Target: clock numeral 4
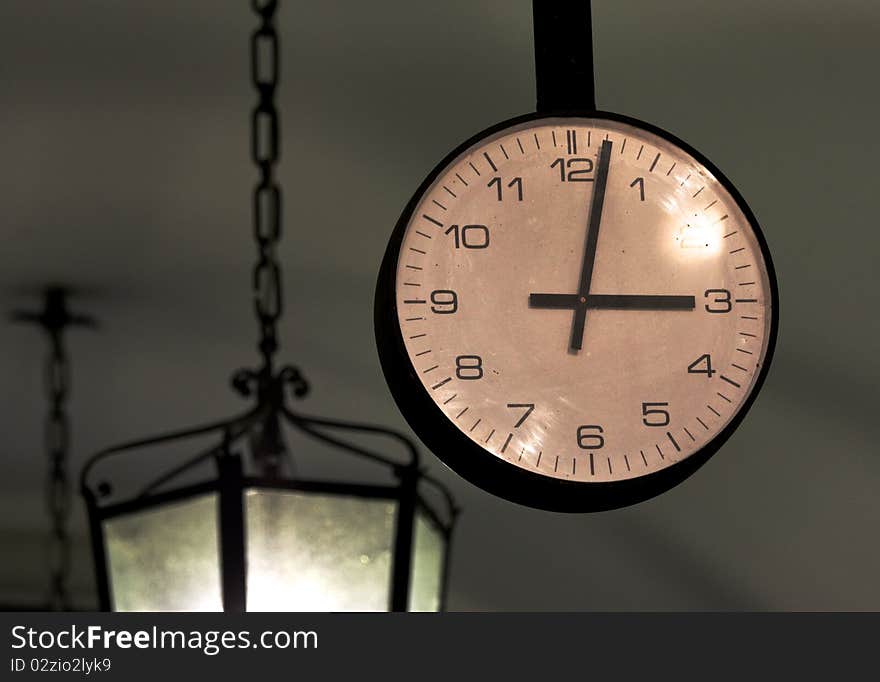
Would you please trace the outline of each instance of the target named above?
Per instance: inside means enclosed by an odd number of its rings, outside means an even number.
[[[700,356],[689,365],[687,371],[694,374],[706,374],[710,379],[717,370],[712,369],[710,354],[704,354]]]
[[[516,188],[516,193],[517,201],[522,202],[523,200],[523,183],[521,177],[515,177],[512,181],[505,186],[508,188]],[[502,179],[496,175],[487,185],[489,187],[495,186],[497,191],[497,200],[502,202],[503,198]]]
[[[463,355],[456,357],[456,375],[459,380],[477,380],[483,377],[482,357],[475,355]]]
[[[642,407],[643,425],[651,427],[659,427],[668,426],[670,422],[670,415],[668,411],[662,408],[670,406],[668,402],[643,402]]]
[[[583,177],[593,171],[594,167],[592,159],[584,158],[575,158],[565,159],[561,157],[555,160],[550,166],[550,168],[559,167],[560,179],[563,182],[593,182],[595,178]]]
[[[484,225],[451,225],[443,234],[452,234],[455,249],[463,248],[470,249],[484,249],[488,248],[490,241],[490,235],[489,228]]]
[[[605,446],[605,440],[603,435],[604,431],[602,427],[598,425],[584,425],[578,427],[577,434],[577,443],[580,448],[588,450],[598,450]]]
[[[705,311],[712,313],[719,313],[721,314],[730,312],[732,309],[731,292],[725,289],[711,289],[704,292],[704,297],[708,299],[712,297],[711,301],[705,305]]]
[[[452,290],[436,290],[431,292],[430,299],[432,304],[431,309],[435,314],[454,314],[458,309],[458,300],[456,292]]]

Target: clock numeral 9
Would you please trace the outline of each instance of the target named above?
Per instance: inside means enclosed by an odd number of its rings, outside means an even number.
[[[517,193],[517,201],[523,201],[523,185],[521,177],[515,177],[512,181],[505,186],[508,188],[516,187]],[[503,201],[502,181],[500,177],[496,176],[486,185],[489,187],[495,186],[497,191],[497,201]]]
[[[490,235],[488,227],[484,225],[451,225],[443,234],[453,234],[454,245],[456,249],[462,248],[471,249],[484,249],[488,248],[490,241]]]
[[[563,182],[593,182],[594,178],[582,177],[592,172],[594,165],[592,160],[587,158],[571,158],[566,160],[561,157],[555,160],[550,166],[551,169],[559,165],[560,179]]]
[[[670,415],[668,411],[659,408],[668,407],[669,402],[642,402],[643,425],[651,427],[659,427],[668,426],[670,422]]]
[[[588,450],[598,450],[605,446],[605,440],[603,435],[604,431],[602,427],[598,425],[584,425],[578,427],[577,434],[577,443],[580,448]]]
[[[725,289],[711,289],[704,292],[704,298],[714,297],[710,303],[705,305],[705,311],[712,313],[729,313],[732,309],[731,292]],[[710,307],[710,304],[716,306],[718,307]]]
[[[710,354],[704,354],[700,356],[689,365],[687,369],[688,373],[701,374],[706,374],[707,378],[711,378],[717,371],[712,369]]]
[[[451,290],[436,290],[431,292],[430,298],[432,303],[431,310],[436,314],[452,314],[458,311],[458,301],[456,292]]]
[[[456,356],[456,375],[458,379],[465,380],[477,380],[483,378],[483,371],[481,356],[471,355]]]

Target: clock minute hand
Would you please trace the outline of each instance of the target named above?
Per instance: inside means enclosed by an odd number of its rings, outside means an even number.
[[[587,228],[587,233],[578,291],[578,301],[574,311],[570,344],[570,349],[574,351],[581,350],[582,346],[587,311],[586,298],[589,293],[596,253],[597,244],[609,168],[612,145],[611,140],[604,140],[601,146],[598,159],[598,164]]]
[[[587,294],[585,302],[580,301],[582,297],[577,294],[532,293],[529,298],[529,305],[533,308],[556,309],[576,309],[579,305],[589,309],[648,310],[695,310],[695,297],[683,295],[645,295],[623,294]]]

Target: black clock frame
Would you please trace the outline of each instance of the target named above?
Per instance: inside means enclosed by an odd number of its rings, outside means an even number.
[[[703,465],[726,442],[742,421],[760,392],[772,362],[779,325],[778,289],[774,267],[764,235],[754,215],[741,195],[721,171],[697,150],[663,129],[621,114],[591,110],[552,110],[518,116],[489,127],[456,147],[432,170],[403,210],[390,239],[378,276],[374,308],[375,333],[380,362],[391,392],[402,414],[423,443],[455,472],[488,492],[513,502],[549,511],[568,512],[588,512],[615,509],[647,500],[681,483]],[[468,438],[434,402],[421,382],[405,348],[397,313],[395,282],[400,249],[407,226],[417,205],[440,174],[463,152],[493,134],[521,123],[559,117],[601,119],[632,125],[658,136],[682,149],[709,170],[733,198],[754,231],[765,264],[770,288],[770,326],[765,356],[751,392],[728,424],[707,444],[687,458],[660,471],[637,478],[603,483],[577,482],[542,476],[520,468],[497,457]]]

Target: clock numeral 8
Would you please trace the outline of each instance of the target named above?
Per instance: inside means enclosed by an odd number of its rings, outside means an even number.
[[[436,290],[431,292],[430,298],[432,303],[431,310],[436,314],[452,314],[456,312],[458,308],[458,301],[456,292],[451,290]]]
[[[483,378],[483,371],[481,356],[471,355],[456,356],[456,375],[458,379],[465,380],[477,380]]]
[[[731,296],[731,292],[725,289],[711,289],[704,292],[704,297],[709,298],[711,294],[715,296],[710,303],[719,307],[710,307],[710,304],[705,304],[705,311],[712,313],[729,313],[732,309]]]
[[[604,431],[602,427],[598,425],[584,425],[578,427],[577,434],[577,443],[580,448],[588,450],[598,450],[605,446],[605,440],[603,435]]]

